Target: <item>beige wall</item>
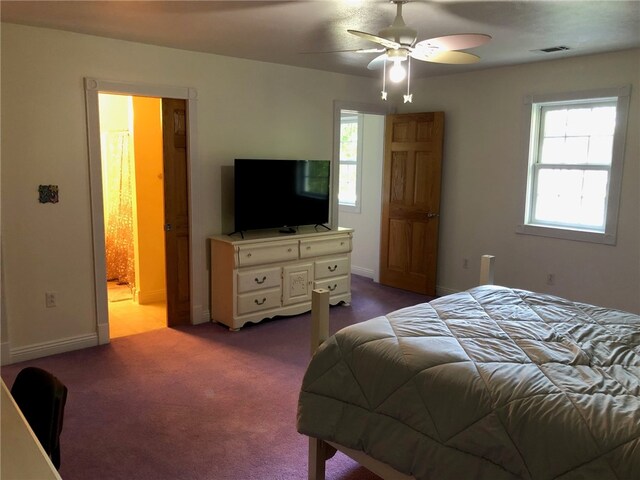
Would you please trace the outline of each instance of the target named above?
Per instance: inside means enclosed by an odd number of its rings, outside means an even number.
[[[640,308],[640,50],[582,57],[414,81],[413,104],[400,106],[401,111],[445,111],[445,135],[440,242],[437,283],[442,292],[465,289],[477,283],[480,255],[487,253],[497,255],[497,283],[560,295],[576,300],[639,312]],[[522,103],[525,95],[595,89],[632,85],[619,220],[617,246],[612,246],[516,234],[516,226],[522,222],[525,191],[527,134],[524,127],[528,108]],[[555,273],[555,286],[546,285],[546,273]],[[463,258],[469,258],[471,268],[463,269]]]
[[[3,303],[8,334],[2,341],[13,359],[25,359],[97,343],[88,155],[83,77],[153,85],[191,87],[197,90],[197,159],[200,175],[192,186],[203,216],[197,220],[202,237],[194,239],[201,257],[206,259],[207,236],[221,232],[221,167],[232,165],[234,157],[332,158],[333,100],[367,101],[377,97],[377,86],[368,79],[133,43],[40,28],[3,24],[1,33],[2,195]],[[59,184],[60,203],[40,205],[37,201],[38,184]],[[45,309],[44,291],[57,291],[58,307]],[[203,263],[195,271],[202,285],[208,285],[208,267]],[[195,292],[202,312],[209,311],[207,292]]]

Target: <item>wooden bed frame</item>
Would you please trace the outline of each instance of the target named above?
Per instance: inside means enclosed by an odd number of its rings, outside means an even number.
[[[309,437],[308,466],[308,480],[325,480],[325,464],[338,450],[385,480],[415,480],[414,476],[409,476],[396,470],[387,464],[375,459],[360,451],[348,448],[333,442],[324,441],[313,437]],[[329,336],[329,291],[324,289],[315,289],[312,294],[312,317],[311,350],[312,355],[317,349]],[[495,257],[490,255],[481,256],[480,285],[491,285],[494,281],[494,263]]]

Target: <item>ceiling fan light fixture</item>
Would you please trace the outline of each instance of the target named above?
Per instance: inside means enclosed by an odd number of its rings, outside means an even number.
[[[387,61],[394,63],[389,69],[389,81],[397,83],[407,80],[407,92],[404,96],[404,103],[412,103],[412,95],[410,91],[411,59],[432,63],[449,64],[472,64],[481,60],[477,55],[461,51],[465,49],[474,48],[485,44],[491,40],[491,35],[472,33],[453,34],[427,39],[417,42],[417,31],[406,25],[402,16],[402,6],[407,0],[390,0],[396,7],[396,16],[390,26],[382,30],[376,35],[357,30],[348,29],[347,32],[378,45],[377,49],[362,49],[357,51],[363,53],[383,53],[368,63],[367,68],[372,71],[383,67],[383,86],[381,94],[383,100],[387,99],[386,83],[387,79]],[[401,63],[407,61],[406,69]]]

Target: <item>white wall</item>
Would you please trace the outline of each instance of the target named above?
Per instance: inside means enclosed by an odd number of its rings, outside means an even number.
[[[361,275],[378,280],[379,274],[379,259],[380,239],[382,168],[384,152],[384,115],[364,114],[363,127],[363,150],[361,192],[361,209],[359,213],[342,210],[339,211],[339,226],[354,228],[352,260],[352,272]]]
[[[86,120],[83,81],[84,76],[114,81],[196,88],[198,95],[198,157],[200,177],[194,186],[202,215],[198,220],[203,237],[195,240],[206,259],[207,236],[221,232],[221,170],[237,157],[332,158],[334,100],[368,101],[377,97],[377,86],[368,79],[127,42],[45,29],[2,23],[1,39],[2,141],[2,223],[4,335],[2,340],[14,359],[23,359],[97,343]],[[59,184],[60,203],[40,205],[37,200],[38,184]],[[57,292],[58,308],[45,308],[44,291]],[[209,310],[207,291],[195,293],[205,312]],[[208,287],[208,265],[200,265],[197,273]]]
[[[581,57],[414,81],[413,104],[400,106],[400,111],[445,111],[445,132],[440,241],[437,284],[441,292],[466,289],[477,283],[480,255],[485,253],[497,255],[496,282],[507,285],[549,293],[600,305],[640,312],[640,79],[640,51],[634,50],[607,54]],[[523,221],[523,205],[525,194],[527,133],[524,128],[527,106],[522,102],[525,95],[584,90],[632,85],[618,229],[617,246],[612,246],[516,234],[516,226]],[[547,273],[555,273],[555,286],[545,285]],[[463,258],[469,258],[470,269],[462,269]]]

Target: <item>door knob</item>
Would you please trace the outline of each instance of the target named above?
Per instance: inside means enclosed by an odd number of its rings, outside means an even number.
[[[435,213],[432,213],[430,212],[426,214],[427,218],[434,218],[439,217],[439,214]]]
[[[164,226],[164,230],[167,231],[167,232],[172,230],[172,225],[170,223],[166,223]]]

